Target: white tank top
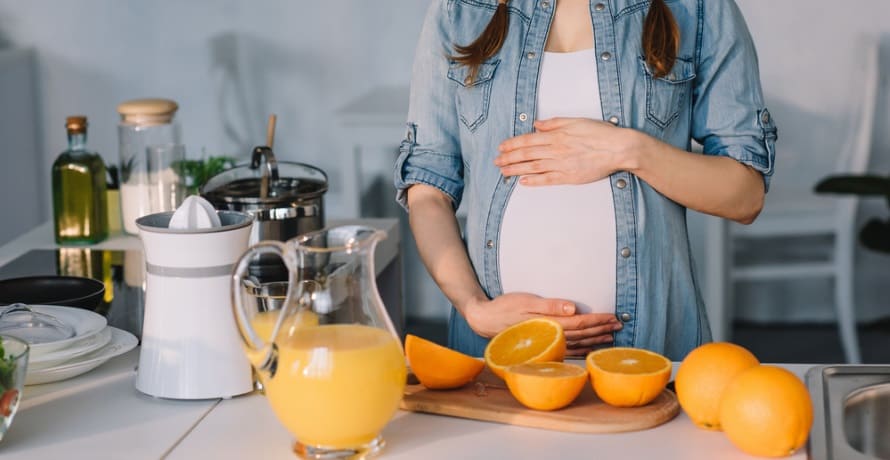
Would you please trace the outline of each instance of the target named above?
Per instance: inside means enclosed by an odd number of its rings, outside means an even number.
[[[609,177],[588,184],[530,187],[516,183],[505,209],[499,240],[499,266],[503,293],[526,292],[549,298],[560,298],[575,302],[579,312],[613,313],[615,309],[616,285],[616,238],[614,206]],[[537,120],[558,117],[581,117],[603,120],[598,84],[595,48],[569,53],[544,52],[537,96]]]

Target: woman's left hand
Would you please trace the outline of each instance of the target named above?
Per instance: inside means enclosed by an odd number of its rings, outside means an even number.
[[[534,122],[536,131],[505,140],[499,147],[500,154],[495,158],[495,165],[500,168],[504,177],[521,176],[520,183],[527,185],[583,184],[601,179],[617,171],[626,154],[638,148],[637,131],[616,127],[606,122],[583,118],[553,118]]]

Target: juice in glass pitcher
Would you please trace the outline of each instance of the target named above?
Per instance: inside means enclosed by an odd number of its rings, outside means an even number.
[[[263,384],[266,398],[279,420],[296,439],[292,450],[302,458],[337,458],[364,459],[379,453],[385,445],[381,432],[397,410],[404,391],[407,371],[401,343],[377,291],[374,264],[374,247],[386,233],[363,226],[341,226],[305,234],[287,242],[263,241],[252,247],[239,260],[232,282],[235,316],[247,355]],[[286,298],[272,310],[258,302],[244,302],[244,277],[251,259],[268,254],[279,254],[290,272]]]
[[[311,327],[277,342],[279,354],[277,374],[266,383],[265,389],[268,400],[281,423],[303,443],[338,448],[345,448],[373,441],[396,411],[403,393],[406,379],[406,367],[399,342],[388,331],[368,326],[345,324]]]

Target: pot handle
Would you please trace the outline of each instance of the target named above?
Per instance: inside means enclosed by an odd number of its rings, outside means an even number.
[[[267,174],[272,181],[278,181],[279,179],[277,160],[270,146],[258,146],[252,151],[250,169],[258,169],[262,164],[262,160],[265,158],[267,170],[262,173],[265,177]]]

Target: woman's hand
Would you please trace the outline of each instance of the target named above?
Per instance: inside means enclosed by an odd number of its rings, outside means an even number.
[[[567,342],[567,356],[583,357],[601,345],[613,342],[613,334],[623,327],[614,314],[608,313],[593,313],[589,314],[579,314],[561,321],[564,329]]]
[[[676,203],[699,212],[729,219],[745,224],[752,223],[763,207],[765,191],[763,175],[752,167],[721,153],[713,152],[704,155],[684,151],[635,129],[616,127],[608,123],[584,118],[554,118],[535,122],[536,132],[513,137],[502,142],[494,162],[505,176],[521,176],[520,183],[526,185],[582,184],[598,180],[618,171],[627,171]]]
[[[583,184],[601,179],[620,169],[619,165],[627,158],[626,153],[638,148],[639,132],[616,127],[608,123],[585,118],[555,118],[535,121],[536,132],[516,136],[501,143],[499,147],[500,153],[494,161],[505,177],[522,176],[520,183],[527,185]]]
[[[559,299],[546,299],[532,294],[522,293],[508,293],[491,300],[476,300],[465,305],[462,310],[469,325],[480,336],[490,338],[510,326],[524,320],[537,317],[546,317],[560,323],[564,329],[567,343],[567,354],[571,356],[583,356],[597,345],[612,342],[612,333],[623,327],[613,314],[575,314],[575,305],[570,301]]]

